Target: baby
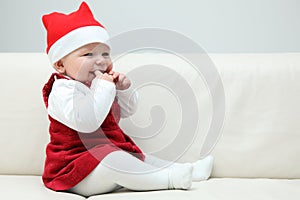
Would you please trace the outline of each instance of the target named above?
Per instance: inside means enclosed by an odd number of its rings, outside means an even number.
[[[49,132],[51,137],[46,149],[46,159],[42,178],[46,187],[56,191],[67,191],[86,196],[111,192],[123,187],[136,191],[143,191],[169,189],[189,189],[194,181],[207,180],[211,173],[213,160],[211,156],[193,163],[170,163],[150,155],[144,154],[131,138],[122,131],[118,124],[120,117],[129,117],[137,110],[137,94],[131,87],[131,83],[126,75],[113,71],[110,53],[109,37],[103,25],[94,19],[93,15],[87,4],[84,1],[76,12],[65,14],[55,12],[43,16],[42,20],[47,32],[47,53],[51,63],[57,72],[52,74],[49,80],[43,88],[43,96],[50,122]]]

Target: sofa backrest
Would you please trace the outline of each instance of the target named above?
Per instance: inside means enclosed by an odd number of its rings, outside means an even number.
[[[281,54],[213,54],[209,55],[220,75],[224,89],[225,99],[220,94],[219,105],[225,105],[225,119],[220,133],[211,152],[215,158],[215,163],[213,173],[213,177],[256,177],[279,178],[300,178],[300,125],[299,120],[300,104],[300,53],[285,53]],[[136,81],[140,81],[143,85],[135,84],[140,94],[140,104],[136,114],[129,118],[121,121],[121,126],[127,134],[131,136],[145,152],[167,159],[175,159],[179,162],[192,161],[200,158],[210,127],[215,108],[211,101],[214,88],[208,88],[206,83],[207,77],[201,77],[189,63],[165,54],[154,54],[141,53],[115,59],[115,69],[127,74]],[[43,103],[41,89],[53,71],[47,57],[44,53],[1,53],[0,57],[3,76],[1,80],[1,102],[0,124],[1,128],[0,153],[0,174],[33,174],[38,175],[42,174],[45,155],[45,147],[49,140],[47,112]],[[152,64],[171,68],[175,74],[180,75],[186,87],[180,86],[174,76],[164,74],[162,69],[161,74],[157,71],[153,74],[149,71],[136,80],[134,76],[140,73],[137,69],[143,65],[151,69]],[[196,104],[195,111],[188,110],[191,114],[186,122],[186,110],[190,107],[181,105],[182,98],[185,103]],[[182,90],[187,88],[193,93],[195,101],[189,101],[190,96],[184,97],[186,91],[183,91],[183,97],[179,95],[178,87]],[[178,151],[180,144],[172,143],[180,136],[185,148]],[[195,128],[188,127],[187,121],[195,122],[195,117],[197,123]],[[186,134],[186,138],[180,135],[182,130],[192,130]],[[153,82],[150,76],[159,76]],[[170,82],[154,82],[166,79]],[[142,81],[149,78],[150,82]]]
[[[45,155],[44,148],[49,139],[48,130],[47,113],[42,101],[41,94],[42,86],[51,72],[51,68],[46,55],[39,53],[1,53],[0,55],[2,76],[1,81],[1,105],[0,122],[1,126],[0,155],[0,174],[41,174]]]
[[[213,151],[216,158],[215,165],[214,176],[219,177],[250,177],[254,178],[258,177],[275,178],[300,178],[300,130],[299,116],[300,110],[300,53],[278,53],[276,54],[250,54],[216,55],[212,57],[220,71],[225,90],[226,98],[226,118],[222,136],[220,140]]]

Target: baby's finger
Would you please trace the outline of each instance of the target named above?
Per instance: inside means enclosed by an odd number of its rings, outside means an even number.
[[[104,74],[102,72],[97,70],[98,71],[96,71],[93,73],[97,76],[100,76]]]
[[[114,74],[114,70],[113,72],[112,70],[108,72],[109,75],[113,75]]]
[[[107,80],[108,81],[113,82],[113,77],[110,75],[106,73],[104,73],[101,77],[101,79]]]
[[[122,80],[123,82],[125,78],[126,80],[126,76],[125,75],[120,73],[118,77],[118,80],[122,82]]]
[[[114,78],[114,82],[116,83],[119,82],[119,77],[115,77],[117,78]]]
[[[114,80],[115,79],[119,79],[118,78],[120,74],[121,73],[115,72],[113,75]]]

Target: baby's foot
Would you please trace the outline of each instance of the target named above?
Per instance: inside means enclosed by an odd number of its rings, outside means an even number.
[[[198,181],[207,180],[210,176],[212,171],[213,165],[213,157],[210,155],[204,158],[205,159],[199,160],[197,161],[192,164],[194,168],[193,171],[193,181]]]
[[[169,170],[169,188],[172,189],[184,189],[186,190],[190,188],[192,184],[192,180],[193,168],[192,164],[188,163],[187,163],[180,165],[176,165],[172,166]]]

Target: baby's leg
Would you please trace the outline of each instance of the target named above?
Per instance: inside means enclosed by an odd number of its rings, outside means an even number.
[[[193,170],[193,181],[197,181],[206,180],[210,177],[212,171],[213,163],[213,158],[212,156],[208,156],[203,159],[197,161],[193,163],[192,164],[194,169]],[[151,155],[147,154],[145,160],[145,162],[153,166],[163,168],[173,166],[183,165],[181,163],[177,163],[161,159]]]
[[[121,186],[136,191],[158,190],[169,189],[186,189],[190,188],[192,180],[192,172],[193,168],[191,164],[183,164],[179,166],[161,169],[148,164],[140,160],[128,153],[123,151],[115,151],[106,156],[96,168],[82,181],[69,191],[86,196],[104,193],[111,192],[117,189]]]

